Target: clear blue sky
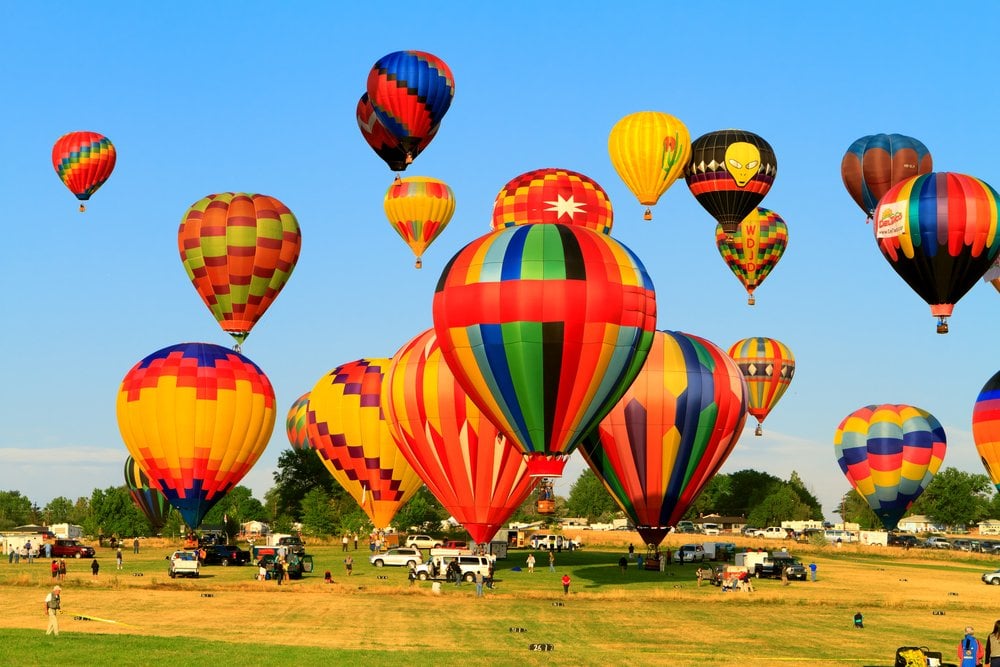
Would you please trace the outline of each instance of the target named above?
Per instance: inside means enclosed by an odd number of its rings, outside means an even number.
[[[971,436],[971,407],[982,385],[998,368],[999,294],[981,282],[957,306],[948,336],[937,335],[927,306],[899,279],[877,250],[870,228],[840,182],[839,163],[850,142],[868,133],[899,132],[920,138],[932,152],[936,170],[966,172],[999,187],[995,29],[999,13],[994,3],[958,3],[931,11],[903,2],[846,2],[828,10],[797,3],[602,3],[425,3],[409,6],[293,2],[99,3],[10,3],[4,10],[1,186],[6,219],[0,369],[0,489],[20,491],[42,506],[58,494],[74,498],[121,482],[125,451],[115,422],[115,396],[122,377],[138,359],[169,344],[194,340],[231,345],[188,282],[177,253],[176,230],[186,208],[206,194],[232,190],[273,194],[295,211],[304,233],[301,259],[286,289],[249,338],[243,351],[266,371],[277,391],[280,419],[268,448],[245,482],[262,498],[286,439],[282,422],[288,406],[334,366],[365,356],[387,356],[431,323],[432,290],[446,261],[463,245],[487,231],[494,195],[514,175],[545,166],[583,171],[607,189],[616,212],[613,235],[641,256],[657,288],[660,327],[705,336],[723,347],[750,335],[771,336],[789,344],[797,359],[796,380],[755,439],[751,423],[723,471],[752,467],[785,478],[795,469],[819,497],[828,518],[848,486],[834,460],[832,438],[840,419],[865,403],[910,403],[931,411],[945,426],[950,446],[943,465],[983,473]],[[789,249],[752,306],[714,248],[714,222],[679,181],[662,199],[649,224],[607,157],[607,134],[620,116],[649,108],[683,119],[693,137],[728,126],[754,131],[770,141],[778,157],[778,178],[762,204],[778,212],[789,225]],[[399,49],[425,49],[443,58],[455,72],[456,96],[437,137],[408,172],[449,182],[459,200],[455,218],[414,271],[411,254],[385,221],[381,199],[393,176],[363,141],[353,113],[375,59]],[[80,128],[105,133],[119,150],[116,171],[82,216],[50,165],[50,147],[61,134]],[[585,464],[575,458],[561,492]]]

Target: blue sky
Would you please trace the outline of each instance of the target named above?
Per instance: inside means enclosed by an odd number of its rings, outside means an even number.
[[[785,478],[795,469],[821,499],[827,517],[848,487],[835,462],[832,441],[838,422],[854,409],[870,403],[910,403],[930,411],[944,424],[950,445],[943,465],[983,473],[971,436],[971,408],[982,385],[998,370],[997,329],[1000,294],[981,282],[957,305],[948,336],[937,335],[928,308],[892,271],[839,177],[840,158],[856,137],[893,131],[917,137],[929,147],[937,170],[969,173],[997,186],[995,5],[959,2],[952,12],[915,11],[911,3],[840,3],[834,12],[795,3],[574,3],[421,3],[413,8],[304,2],[98,3],[13,3],[4,8],[2,124],[6,156],[0,163],[0,188],[7,218],[0,376],[0,489],[20,491],[39,504],[121,483],[126,454],[115,421],[115,396],[122,377],[137,360],[166,345],[193,340],[230,345],[183,272],[176,245],[177,226],[188,206],[209,193],[234,190],[273,194],[294,211],[303,231],[303,250],[292,280],[244,345],[244,353],[265,369],[277,392],[280,419],[267,450],[244,482],[262,498],[281,450],[288,446],[282,422],[287,407],[333,367],[363,356],[388,356],[431,323],[432,290],[446,261],[466,243],[487,231],[494,195],[512,177],[534,168],[561,167],[585,173],[606,188],[616,211],[613,236],[639,254],[658,289],[658,328],[694,332],[724,347],[753,334],[778,338],[794,350],[797,377],[756,438],[751,423],[723,471],[752,467]],[[663,196],[650,224],[609,163],[606,135],[621,116],[650,108],[683,119],[693,137],[728,126],[757,132],[772,144],[778,159],[778,178],[762,204],[778,212],[789,225],[789,248],[752,306],[715,249],[713,221],[679,181]],[[430,50],[450,64],[456,80],[456,96],[435,140],[406,173],[444,179],[457,194],[457,214],[416,271],[409,251],[385,221],[381,200],[393,176],[362,139],[353,116],[370,67],[383,54],[400,49]],[[51,145],[61,134],[82,128],[111,137],[119,152],[116,171],[82,215],[50,166]],[[585,465],[575,458],[561,491]]]

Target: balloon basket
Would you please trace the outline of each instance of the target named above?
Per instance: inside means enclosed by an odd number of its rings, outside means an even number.
[[[947,320],[944,318],[939,318],[936,328],[936,333],[941,334],[947,334],[949,331],[949,326]]]
[[[421,258],[417,258],[415,262],[415,268],[417,269],[421,269],[422,267],[422,262]]]
[[[651,210],[650,208],[646,208],[644,213],[643,216],[643,220],[646,221],[651,221],[652,219],[652,215]]]
[[[748,297],[747,304],[751,306],[755,305],[755,297],[751,294],[750,293]]]
[[[86,207],[84,204],[80,204],[78,209],[80,213],[82,213],[86,211]]]
[[[755,436],[761,437],[763,433],[762,426],[761,424],[758,424],[755,430]]]

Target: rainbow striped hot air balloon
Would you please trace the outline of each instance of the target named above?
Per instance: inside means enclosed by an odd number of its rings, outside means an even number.
[[[866,500],[887,530],[893,530],[911,505],[923,492],[940,467],[946,452],[946,435],[939,421],[927,411],[908,405],[883,404],[866,406],[853,412],[842,421],[834,435],[834,448],[838,464],[850,483]]]
[[[748,305],[755,305],[754,291],[772,271],[782,256],[787,246],[788,236],[787,226],[782,218],[776,213],[768,209],[757,207],[739,225],[733,234],[726,234],[721,225],[717,225],[716,232],[717,247],[726,264],[746,289],[748,294]]]
[[[634,524],[646,544],[658,545],[669,530],[683,515],[727,459],[741,434],[746,417],[746,386],[738,367],[720,348],[703,338],[678,332],[658,332],[642,370],[622,398],[580,446],[584,457]]]
[[[538,481],[527,475],[527,465],[521,452],[504,438],[461,388],[442,357],[435,333],[432,328],[412,339],[397,352],[383,382],[382,405],[392,432],[403,454],[438,501],[469,533],[478,545],[488,543],[507,520],[527,498]]]
[[[258,366],[241,354],[217,345],[202,343],[184,343],[161,349],[138,362],[124,377],[117,398],[117,420],[122,437],[132,456],[155,486],[182,515],[189,528],[196,529],[208,511],[246,475],[263,452],[272,433],[276,416],[274,392],[270,382]]]
[[[310,393],[307,392],[293,402],[286,416],[286,432],[289,442],[294,449],[306,450],[311,449],[307,435],[307,410]]]
[[[998,231],[998,193],[989,185],[973,176],[939,171],[906,179],[889,190],[876,207],[873,227],[880,251],[896,272],[930,307],[931,314],[938,318],[937,333],[948,333],[947,318],[952,315],[954,306],[986,272],[1000,252],[1000,235]]]
[[[307,438],[333,477],[358,503],[379,530],[388,527],[399,508],[409,500],[422,485],[419,477],[403,456],[391,434],[380,404],[383,376],[390,363],[390,359],[374,358],[354,361],[339,366],[319,380],[311,391],[307,411]]]
[[[67,188],[81,201],[87,201],[107,180],[115,167],[116,159],[116,150],[108,138],[101,134],[88,131],[77,131],[68,133],[59,138],[53,146],[52,159],[54,169]],[[85,204],[80,204],[79,211],[85,211]]]
[[[437,179],[426,177],[406,177],[395,181],[389,186],[384,199],[384,210],[391,225],[413,252],[416,257],[415,268],[422,268],[422,255],[430,244],[440,235],[453,216],[456,205],[454,193],[446,183]]]
[[[491,227],[495,230],[513,226],[540,223],[557,223],[584,227],[605,234],[609,234],[613,223],[613,212],[611,204],[605,191],[597,182],[580,173],[564,169],[545,168],[527,172],[512,179],[499,192],[494,203]]]
[[[456,254],[442,273],[433,302],[434,326],[444,358],[462,386],[487,417],[529,457],[529,475],[545,477],[560,476],[566,458],[588,431],[608,413],[636,376],[649,351],[656,320],[655,291],[644,266],[632,252],[607,235],[577,226],[557,224],[529,224],[498,230],[473,241]]]
[[[164,525],[171,506],[164,495],[152,485],[148,477],[141,469],[132,456],[128,456],[124,466],[124,478],[126,487],[133,502],[147,518],[155,533],[159,533]]]
[[[727,354],[734,359],[747,382],[749,394],[748,412],[759,421],[754,435],[762,436],[762,423],[784,394],[793,378],[795,367],[795,360],[790,348],[775,339],[763,337],[752,337],[738,341],[731,346]]]
[[[994,485],[1000,490],[1000,372],[996,372],[984,385],[978,396],[973,409],[972,420],[973,437],[982,462]]]

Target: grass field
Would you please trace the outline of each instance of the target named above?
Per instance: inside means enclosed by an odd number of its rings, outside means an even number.
[[[45,559],[31,565],[0,563],[0,657],[10,662],[22,656],[47,664],[156,664],[218,660],[246,665],[293,664],[381,665],[456,661],[489,665],[706,665],[891,665],[897,646],[926,645],[951,659],[965,626],[971,623],[983,639],[1000,614],[1000,588],[983,585],[980,573],[998,568],[998,558],[983,555],[874,547],[791,545],[793,553],[819,566],[817,582],[757,581],[754,593],[724,593],[708,584],[698,587],[692,565],[673,565],[666,573],[641,571],[633,563],[624,576],[616,565],[629,540],[641,543],[636,535],[621,533],[600,537],[584,533],[585,550],[557,554],[556,573],[548,572],[547,558],[539,552],[535,573],[519,572],[529,551],[515,550],[496,567],[496,588],[477,600],[472,584],[444,584],[436,595],[428,581],[409,586],[404,568],[371,568],[365,550],[355,552],[355,575],[345,576],[340,545],[309,546],[317,567],[311,576],[281,585],[253,580],[256,567],[206,567],[198,580],[170,580],[164,558],[174,547],[166,542],[146,543],[138,557],[126,552],[124,570],[117,572],[111,549],[99,549],[100,576],[92,578],[88,560],[69,562],[58,638],[46,637],[43,598],[53,583]],[[564,596],[559,580],[565,572],[572,577],[570,595]],[[864,613],[865,630],[853,629],[854,612]],[[531,644],[551,644],[551,652],[531,651]],[[335,584],[323,584],[323,571],[331,570]],[[666,544],[679,545],[683,536],[670,536]],[[736,540],[743,546],[777,546]]]

